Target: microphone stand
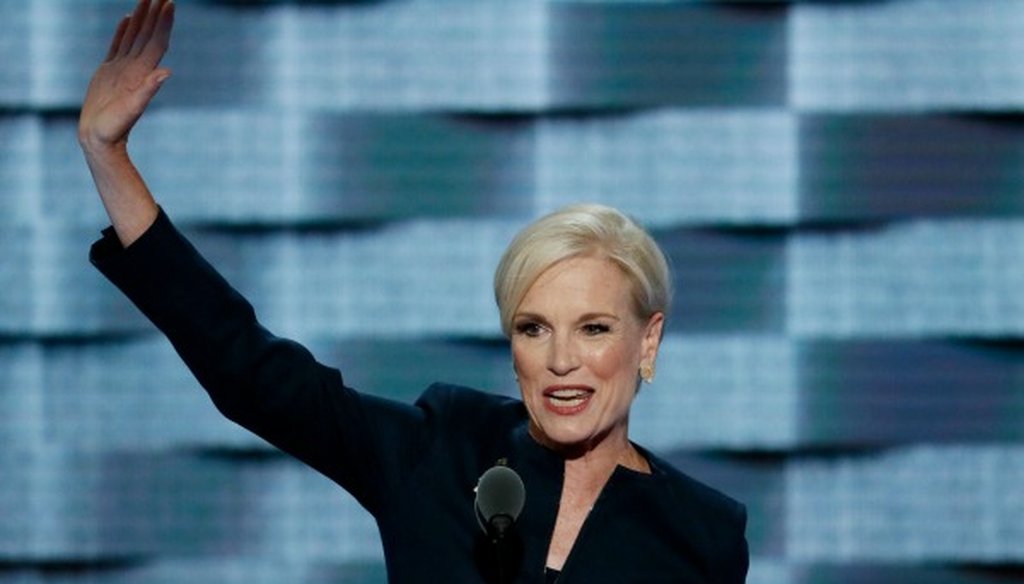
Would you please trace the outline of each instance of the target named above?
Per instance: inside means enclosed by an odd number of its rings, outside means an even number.
[[[491,537],[490,539],[495,551],[495,559],[497,584],[511,584],[512,582],[506,569],[506,541],[505,537],[507,532],[513,525],[513,519],[507,515],[499,514],[492,518],[489,523],[491,528]]]

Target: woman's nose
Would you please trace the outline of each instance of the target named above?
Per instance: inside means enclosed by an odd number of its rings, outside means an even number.
[[[548,365],[548,369],[556,375],[563,376],[575,370],[579,366],[577,351],[571,339],[566,335],[554,335],[549,346]]]

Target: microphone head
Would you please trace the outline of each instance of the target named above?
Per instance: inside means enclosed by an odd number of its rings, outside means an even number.
[[[489,534],[496,532],[499,536],[512,526],[522,510],[525,502],[525,489],[523,481],[515,471],[505,465],[498,465],[489,469],[480,477],[476,490],[475,508],[478,521],[482,529]]]

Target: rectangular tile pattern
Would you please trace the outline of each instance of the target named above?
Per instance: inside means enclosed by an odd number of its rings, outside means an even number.
[[[175,73],[132,138],[132,152],[164,207],[224,274],[250,297],[269,328],[302,341],[364,391],[409,401],[436,379],[516,393],[490,290],[491,273],[506,242],[526,220],[575,200],[594,200],[619,206],[648,225],[671,257],[677,291],[655,383],[643,389],[632,412],[634,437],[685,469],[746,501],[751,513],[752,584],[873,583],[993,583],[1019,580],[1024,554],[1024,144],[1024,3],[1013,0],[894,0],[883,2],[425,2],[237,2],[181,1],[169,64]],[[131,3],[106,0],[26,0],[0,3],[0,518],[0,582],[384,582],[380,546],[371,518],[336,487],[219,417],[170,347],[85,261],[87,247],[106,223],[75,141],[76,108],[117,18]]]

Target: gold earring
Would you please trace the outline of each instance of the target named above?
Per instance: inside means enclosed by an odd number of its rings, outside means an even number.
[[[649,364],[643,364],[640,368],[640,376],[644,382],[650,384],[653,380],[655,375],[653,366]]]

